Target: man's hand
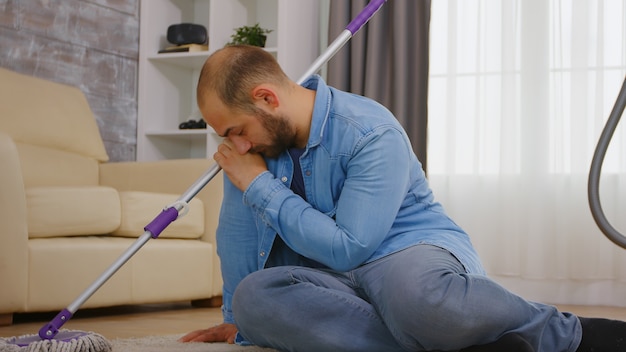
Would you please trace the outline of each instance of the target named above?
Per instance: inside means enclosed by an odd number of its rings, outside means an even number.
[[[232,142],[227,137],[218,147],[218,151],[213,155],[214,159],[222,168],[234,185],[242,191],[245,191],[249,185],[258,175],[267,170],[267,166],[264,159],[260,154],[247,152],[241,155],[237,150]]]
[[[223,323],[221,324],[207,329],[197,330],[189,333],[179,339],[180,342],[226,342],[230,344],[234,344],[237,331],[235,324]]]

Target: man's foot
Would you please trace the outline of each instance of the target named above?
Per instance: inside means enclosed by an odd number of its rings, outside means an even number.
[[[626,322],[622,321],[599,318],[585,318],[579,317],[582,327],[582,340],[576,352],[603,352],[626,351]]]
[[[514,333],[510,333],[504,335],[494,342],[488,344],[472,346],[467,348],[461,349],[460,352],[535,352],[531,345],[524,339],[519,335]]]

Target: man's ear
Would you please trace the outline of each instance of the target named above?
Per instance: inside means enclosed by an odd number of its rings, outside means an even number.
[[[253,89],[252,93],[252,97],[254,104],[260,107],[265,107],[265,109],[276,109],[279,105],[279,100],[278,95],[275,89],[268,85],[261,84]]]

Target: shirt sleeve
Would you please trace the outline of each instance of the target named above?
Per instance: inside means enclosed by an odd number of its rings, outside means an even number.
[[[412,151],[405,134],[396,128],[391,126],[386,128],[381,128],[362,137],[346,165],[344,183],[339,196],[335,201],[336,211],[333,217],[320,212],[290,190],[270,173],[264,173],[251,184],[244,194],[244,201],[265,223],[274,228],[287,244],[298,253],[317,261],[333,269],[343,271],[357,267],[368,259],[381,244],[390,231],[408,189]],[[312,177],[324,177],[324,175],[315,175]]]

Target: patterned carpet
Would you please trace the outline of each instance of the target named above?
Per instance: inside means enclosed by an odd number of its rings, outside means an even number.
[[[167,335],[165,336],[155,336],[138,338],[122,339],[112,340],[113,352],[169,352],[173,351],[188,352],[272,352],[276,350],[254,346],[241,346],[222,343],[181,343],[176,341],[181,335]]]
[[[170,352],[174,351],[181,352],[274,352],[276,350],[254,346],[242,346],[223,343],[183,343],[176,341],[183,335],[167,335],[107,340],[101,335],[92,332],[79,337],[66,340],[62,339],[42,340],[37,335],[26,335],[8,338],[0,338],[0,352],[110,352],[112,347],[112,352]],[[64,330],[70,333],[72,331]]]

